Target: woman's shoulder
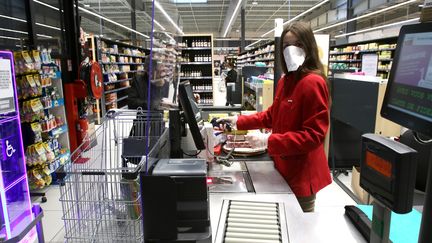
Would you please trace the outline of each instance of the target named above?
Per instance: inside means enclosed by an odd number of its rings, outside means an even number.
[[[326,81],[323,76],[317,73],[307,73],[309,74],[305,74],[300,80],[299,84],[307,86],[312,85],[326,85]]]

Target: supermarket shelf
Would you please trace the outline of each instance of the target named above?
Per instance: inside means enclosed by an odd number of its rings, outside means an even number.
[[[355,72],[358,70],[354,69],[328,69],[332,72]]]
[[[204,107],[213,106],[213,104],[198,104],[198,107]]]
[[[211,62],[182,62],[179,64],[184,65],[210,65],[213,63]]]
[[[102,54],[112,55],[119,56],[124,56],[138,58],[144,58],[147,56],[142,56],[127,54],[114,53],[106,52],[102,52]]]
[[[108,72],[102,73],[105,75],[111,74],[115,74],[130,73],[135,73],[139,71],[145,71],[143,70],[131,70],[129,71],[122,71],[112,72]]]
[[[194,93],[211,93],[214,91],[212,90],[193,90]]]
[[[390,72],[390,69],[382,69],[378,68],[377,70],[383,72]]]
[[[52,130],[47,132],[50,137],[52,137],[66,133],[68,130],[68,129],[67,125],[62,125],[62,126],[52,129]]]
[[[194,80],[208,79],[212,79],[212,77],[210,76],[203,76],[201,77],[180,77],[181,80],[196,79]]]
[[[126,105],[120,108],[121,109],[127,109],[128,107],[128,105]]]
[[[209,47],[187,47],[183,48],[179,48],[179,50],[210,50],[213,48]]]
[[[393,59],[391,58],[379,58],[379,61],[393,61]]]
[[[354,59],[350,59],[352,60],[331,60],[328,62],[334,62],[332,63],[337,62],[360,62],[363,60]]]
[[[249,55],[245,57],[239,58],[236,60],[241,60],[246,59],[250,57],[254,57],[267,54],[272,53],[275,51],[273,50],[271,51],[265,52],[257,54]]]
[[[130,62],[132,63],[118,62],[103,62],[100,64],[105,65],[144,65],[144,63],[138,63]]]
[[[338,55],[349,54],[353,54],[359,51],[347,51],[345,52],[330,52],[330,55]]]
[[[248,82],[244,82],[245,86],[255,91],[256,93],[258,89],[262,88],[262,86],[260,85]]]
[[[111,90],[105,91],[104,94],[108,94],[117,92],[128,89],[131,87],[129,86],[125,86],[127,87],[123,87]]]
[[[127,94],[126,96],[124,96],[113,101],[105,103],[105,105],[109,105],[113,103],[117,103],[128,98]]]
[[[130,81],[134,78],[126,78],[128,79],[124,79],[108,82],[104,82],[105,85],[118,83],[123,82]]]
[[[266,58],[264,59],[256,59],[255,62],[260,61],[273,61],[276,59],[272,58]]]
[[[64,99],[62,98],[60,99],[51,101],[54,103],[52,105],[48,107],[44,107],[44,110],[50,109],[52,108],[64,106]]]

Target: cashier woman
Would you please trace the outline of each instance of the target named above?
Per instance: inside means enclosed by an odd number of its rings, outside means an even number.
[[[240,130],[247,130],[263,128],[272,128],[272,134],[259,133],[255,135],[250,135],[246,138],[252,146],[258,147],[267,146],[269,155],[273,158],[276,168],[285,179],[295,194],[300,205],[304,212],[314,212],[316,193],[331,183],[331,177],[324,149],[324,141],[329,125],[329,90],[322,64],[319,59],[318,48],[312,31],[309,25],[301,22],[295,22],[285,28],[281,36],[281,63],[284,75],[279,79],[275,93],[275,98],[272,105],[265,111],[253,115],[224,118],[224,120],[234,125]]]

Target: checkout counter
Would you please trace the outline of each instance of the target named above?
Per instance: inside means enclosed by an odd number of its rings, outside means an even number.
[[[215,243],[229,242],[225,237],[225,233],[232,234],[243,241],[231,241],[235,242],[267,242],[297,242],[301,243],[308,242],[366,242],[362,236],[345,215],[345,209],[341,207],[330,207],[321,212],[304,213],[291,189],[283,178],[275,168],[267,153],[249,157],[236,157],[230,160],[231,166],[220,165],[215,161],[207,162],[207,176],[209,217],[211,225],[211,242]],[[256,235],[256,231],[247,222],[259,221],[261,217],[259,211],[256,216],[251,214],[246,210],[240,210],[237,216],[238,223],[235,232],[231,233],[226,227],[226,222],[233,220],[228,215],[228,205],[237,204],[251,207],[254,213],[261,207],[266,207],[265,202],[276,206],[276,225],[268,227],[276,227],[280,239],[276,240],[260,234]],[[182,138],[182,148],[194,145],[192,135],[188,133],[186,137]],[[272,224],[269,220],[264,219],[263,223]],[[158,154],[169,154],[160,151]],[[197,241],[198,242],[210,242],[208,241]]]

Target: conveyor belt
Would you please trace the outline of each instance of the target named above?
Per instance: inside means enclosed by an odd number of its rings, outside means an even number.
[[[285,228],[285,213],[281,214],[281,209],[283,212],[283,205],[275,202],[259,202],[247,201],[225,200],[219,224],[219,226],[216,238],[216,242],[221,243],[275,243],[288,242],[288,238],[286,234],[282,233],[281,226]],[[283,220],[281,220],[281,215],[283,215]]]

